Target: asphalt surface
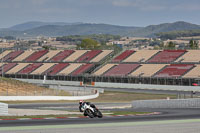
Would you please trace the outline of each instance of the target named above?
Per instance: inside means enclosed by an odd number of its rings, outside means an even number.
[[[121,116],[111,117],[104,117],[100,119],[98,118],[92,118],[94,119],[88,118],[79,118],[75,119],[71,118],[63,119],[56,119],[52,120],[50,119],[44,120],[40,119],[34,120],[14,120],[0,121],[0,127],[19,126],[24,126],[49,125],[53,125],[68,124],[66,125],[73,124],[83,124],[104,123],[109,123],[130,122],[138,122],[147,121],[168,120],[174,120],[191,119],[195,119],[200,118],[200,109],[139,109],[127,108],[125,109],[106,109],[104,110],[117,111],[123,111],[144,112],[160,112],[162,113],[158,115],[142,116],[127,116],[119,117]],[[65,108],[68,107],[67,110],[72,110],[77,109],[77,104],[75,103],[47,104],[43,103],[41,104],[29,104],[13,105],[9,105],[9,107],[16,108],[32,108],[51,107],[61,107]],[[119,105],[124,105],[124,103],[108,103],[106,104],[102,103],[98,103],[97,106],[111,106],[116,105],[121,106]]]
[[[0,133],[199,133],[200,129],[199,122],[200,124],[200,119],[196,120],[187,120],[161,121],[138,122],[117,123],[99,124],[92,124],[72,125],[58,125],[48,126],[50,125],[45,126],[41,126],[23,127],[17,127],[9,128],[11,127],[5,128],[0,128]]]

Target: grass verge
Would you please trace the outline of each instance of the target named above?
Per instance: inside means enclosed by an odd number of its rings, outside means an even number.
[[[170,99],[175,99],[176,97],[176,95],[157,94],[138,93],[122,92],[118,92],[106,91],[102,94],[100,94],[100,96],[98,98],[89,100],[85,100],[88,101],[98,103],[120,103],[131,102],[135,100],[145,100],[162,99],[166,99],[168,97],[172,98]],[[80,101],[8,101],[3,103],[13,104],[30,103],[77,103]]]

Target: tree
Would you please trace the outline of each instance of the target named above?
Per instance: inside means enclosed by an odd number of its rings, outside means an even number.
[[[80,45],[78,45],[78,49],[96,49],[98,46],[98,42],[92,39],[88,38],[82,40]]]
[[[189,45],[190,49],[198,49],[199,47],[198,42],[191,39],[189,42]]]
[[[175,45],[176,47],[175,42],[174,44],[171,40],[168,44],[167,49],[175,49]]]

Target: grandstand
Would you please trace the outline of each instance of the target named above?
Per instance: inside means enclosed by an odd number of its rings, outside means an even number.
[[[156,50],[139,50],[141,51],[136,51],[135,53],[131,55],[122,62],[128,62],[126,63],[131,62],[145,62],[154,55],[158,53],[160,51]]]
[[[66,58],[71,55],[74,51],[75,50],[66,50],[59,52],[58,54],[49,60],[52,62],[61,62]]]
[[[42,64],[43,63],[34,63],[30,64],[18,72],[18,74],[28,74],[40,67]]]
[[[50,51],[46,54],[42,56],[42,57],[37,60],[39,62],[47,62],[48,61],[55,56],[60,52],[62,51],[59,50],[52,50]]]
[[[171,64],[169,65],[168,65],[164,68],[159,71],[155,76],[156,77],[179,77],[183,75],[195,66],[191,64]]]
[[[45,73],[47,75],[55,75],[69,65],[68,63],[59,63],[57,64],[56,64],[52,67],[43,73]]]
[[[198,64],[196,65],[195,66],[191,71],[190,71],[183,76],[183,78],[200,78],[200,65]]]
[[[34,72],[29,73],[32,75],[41,75],[45,73],[45,71],[46,71],[55,65],[57,64],[55,63],[42,63],[44,64],[37,69],[32,71]]]
[[[120,62],[127,58],[136,51],[132,50],[127,50],[123,52],[112,60],[112,62]]]
[[[200,61],[200,56],[199,58],[200,52],[200,50],[187,50],[187,53],[186,53],[182,56],[178,58],[175,62],[188,63],[199,63]]]
[[[11,61],[18,56],[24,52],[22,51],[13,51],[9,53],[5,56],[3,58],[4,61]]]
[[[11,61],[15,62],[24,62],[25,59],[35,52],[36,51],[27,51],[29,50],[25,51],[17,57]]]
[[[154,76],[155,72],[156,73],[164,67],[167,65],[165,64],[142,64],[141,67],[140,67],[129,75],[132,76],[139,77],[137,76],[142,77],[150,77]]]
[[[156,53],[152,58],[147,61],[149,63],[172,63],[174,61],[186,52],[185,50],[162,50],[164,51],[160,51],[157,55]]]
[[[136,50],[138,51],[130,50],[126,50],[116,55],[112,55],[114,54],[113,50],[51,50],[29,51],[16,51],[6,50],[0,54],[1,61],[0,66],[0,73],[7,77],[18,78],[43,79],[45,74],[48,79],[63,80],[67,80],[82,81],[88,78],[92,81],[101,82],[114,82],[137,83],[164,84],[177,84],[181,82],[181,85],[190,85],[194,82],[199,79],[200,75],[199,71],[200,57],[200,50]]]
[[[76,60],[89,51],[87,50],[77,50],[63,61],[68,62],[75,62],[75,60]]]
[[[91,50],[93,51],[89,51],[78,59],[77,58],[77,62],[88,62],[102,52],[101,50]]]
[[[106,76],[126,76],[134,70],[138,68],[137,67],[141,66],[138,64],[119,64],[117,65],[116,65],[109,70],[103,75]]]

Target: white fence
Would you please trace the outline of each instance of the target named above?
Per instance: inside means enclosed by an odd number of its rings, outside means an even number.
[[[7,115],[8,113],[8,104],[2,103],[0,103],[0,115]]]
[[[200,92],[200,86],[187,86],[169,85],[162,85],[144,84],[139,84],[121,83],[115,83],[99,82],[95,82],[95,83],[94,87],[105,88],[113,88],[136,89],[156,90],[160,90],[175,91],[187,91]],[[50,80],[46,80],[44,83],[44,84],[53,85],[61,85],[66,86],[64,85],[71,86],[80,86],[80,82],[76,81],[62,81]],[[43,81],[44,80],[40,80],[24,79],[16,79],[19,80],[31,83],[43,84]]]
[[[0,96],[0,101],[50,101],[65,100],[84,100],[97,98],[99,96],[99,92],[97,92],[97,93],[93,95],[83,96]]]
[[[133,101],[132,103],[132,107],[135,108],[200,108],[200,99],[198,98],[194,98],[192,99],[172,99],[168,100],[164,99],[160,100],[141,100]]]

